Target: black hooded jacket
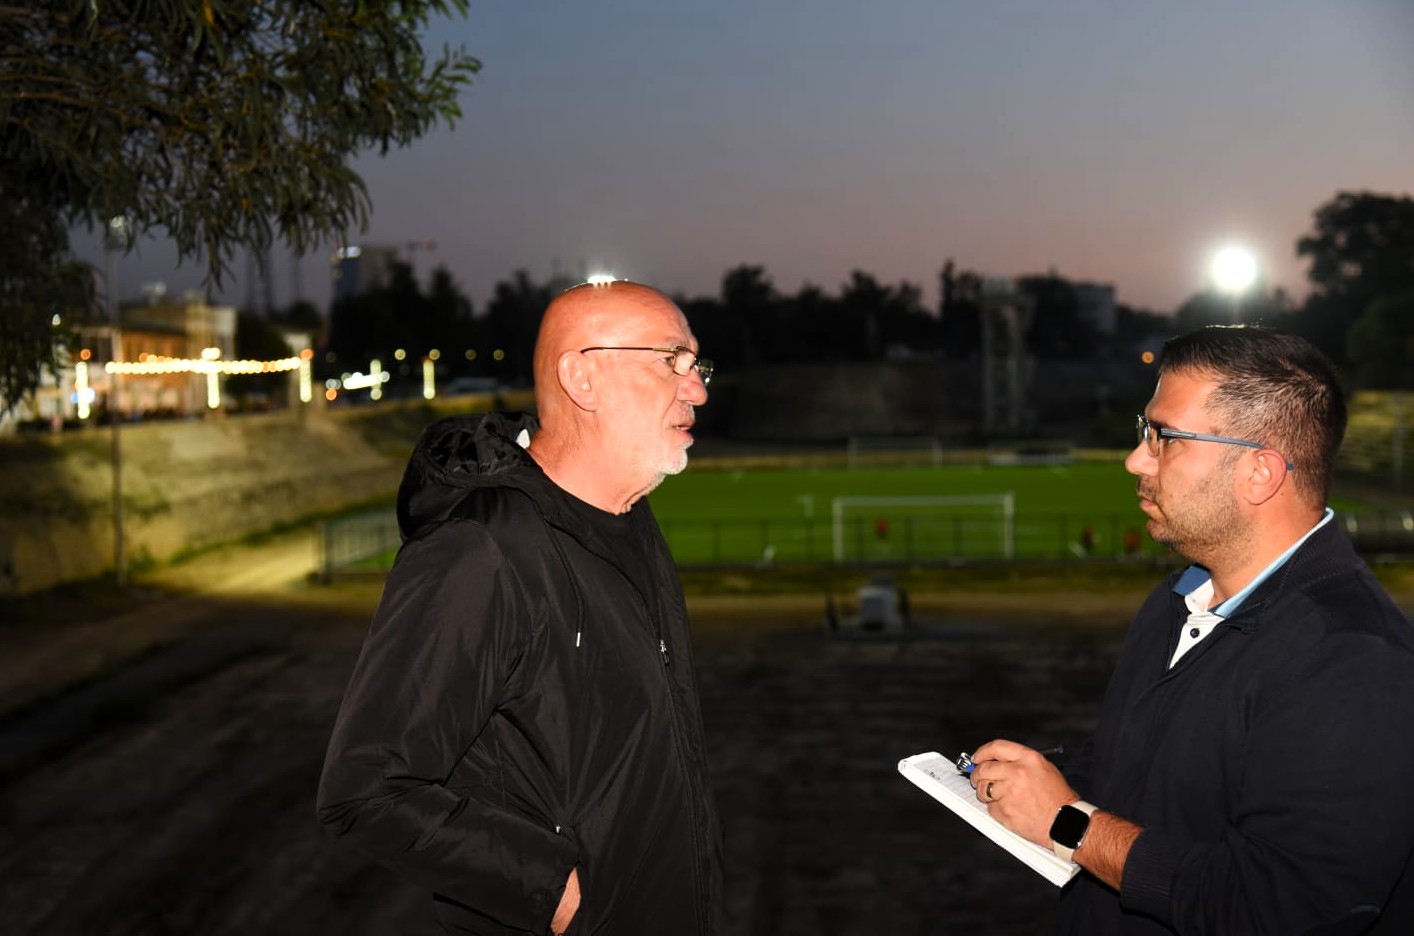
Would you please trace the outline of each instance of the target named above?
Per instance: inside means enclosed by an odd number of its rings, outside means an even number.
[[[600,511],[557,488],[522,447],[536,427],[527,416],[455,416],[428,427],[417,445],[399,491],[398,516],[404,540],[346,694],[328,750],[318,797],[318,818],[333,834],[435,893],[438,918],[448,931],[484,934],[546,933],[571,869],[578,867],[582,900],[569,934],[715,933],[721,906],[720,834],[705,763],[703,734],[684,603],[675,567],[645,500],[620,517]]]

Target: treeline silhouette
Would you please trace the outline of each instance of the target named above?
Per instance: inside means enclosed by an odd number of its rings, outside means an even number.
[[[761,365],[809,361],[869,361],[913,357],[965,358],[980,353],[982,275],[972,271],[956,272],[949,262],[940,274],[941,303],[925,305],[921,286],[911,282],[883,283],[870,273],[856,270],[835,294],[809,284],[793,294],[778,291],[764,266],[743,264],[724,273],[719,296],[705,297],[675,296],[704,352],[725,372]],[[387,363],[398,348],[419,358],[435,348],[447,373],[494,376],[509,384],[529,383],[532,352],[541,314],[552,297],[575,282],[561,277],[539,281],[523,269],[497,284],[484,310],[476,314],[471,301],[456,289],[446,268],[436,269],[429,293],[420,291],[409,264],[396,262],[388,285],[332,304],[322,358],[330,372],[363,365],[375,357]],[[1072,282],[1052,273],[1018,278],[1016,287],[1029,297],[1033,308],[1025,338],[1026,353],[1039,357],[1077,358],[1109,353],[1166,326],[1163,315],[1118,306],[1118,329],[1107,335],[1082,315]]]
[[[1024,354],[1039,359],[1080,360],[1134,354],[1165,336],[1209,324],[1258,321],[1309,336],[1364,386],[1414,387],[1414,198],[1344,191],[1315,211],[1313,230],[1296,241],[1295,252],[1309,261],[1311,292],[1299,305],[1281,290],[1260,285],[1238,299],[1202,289],[1176,310],[1154,311],[1116,303],[1112,317],[1087,314],[1080,293],[1094,287],[1069,280],[1054,271],[1016,276],[1013,281],[1029,308],[1022,340]],[[834,292],[808,284],[792,294],[779,291],[764,265],[742,264],[724,272],[717,296],[675,296],[702,348],[724,375],[758,366],[797,362],[855,362],[920,357],[956,360],[974,358],[981,352],[986,291],[983,274],[946,260],[938,273],[938,302],[926,304],[921,286],[913,282],[884,283],[866,271],[854,270]],[[436,350],[438,374],[494,377],[509,385],[529,385],[533,344],[542,311],[555,294],[575,283],[561,276],[538,280],[524,269],[497,283],[484,309],[476,310],[443,265],[433,272],[426,292],[419,286],[410,263],[395,262],[387,285],[334,302],[326,320],[308,306],[286,310],[284,322],[322,330],[318,361],[325,374],[365,368],[374,357],[388,365],[399,348],[414,362]]]

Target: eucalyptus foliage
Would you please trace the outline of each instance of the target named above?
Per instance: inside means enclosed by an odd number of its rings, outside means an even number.
[[[457,97],[481,66],[460,47],[429,55],[419,36],[432,18],[466,14],[467,0],[51,0],[45,3],[0,5],[0,204],[5,214],[4,248],[19,235],[11,228],[51,230],[62,242],[0,266],[5,279],[0,294],[0,406],[11,406],[31,388],[36,342],[8,340],[35,321],[53,322],[37,311],[50,297],[45,284],[72,274],[65,231],[75,225],[101,229],[116,215],[130,218],[133,238],[156,229],[172,240],[181,259],[205,263],[209,282],[219,285],[238,249],[249,248],[259,258],[277,241],[301,253],[366,227],[371,206],[366,188],[349,162],[367,151],[386,153],[462,116]]]

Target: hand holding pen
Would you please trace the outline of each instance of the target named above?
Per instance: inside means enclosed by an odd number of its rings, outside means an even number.
[[[1079,794],[1072,789],[1057,764],[1046,758],[1064,752],[1060,746],[1038,749],[1004,739],[995,739],[968,753],[962,754],[952,763],[973,788],[978,801],[985,804],[988,814],[1010,830],[1043,847],[1049,847],[1049,830],[1060,806],[1080,799]]]
[[[956,768],[961,774],[969,775],[973,772],[976,766],[970,754],[964,750],[954,762]],[[1041,755],[1047,757],[1064,755],[1065,751],[1064,745],[1058,745],[1037,751]]]

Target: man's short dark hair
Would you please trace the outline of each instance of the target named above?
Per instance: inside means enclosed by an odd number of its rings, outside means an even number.
[[[1348,411],[1335,366],[1320,350],[1303,338],[1259,326],[1212,326],[1169,339],[1164,345],[1159,362],[1159,375],[1169,372],[1197,373],[1217,383],[1207,405],[1215,421],[1215,433],[1258,442],[1281,453],[1295,468],[1296,488],[1324,505],[1330,489],[1334,461],[1345,432]]]

